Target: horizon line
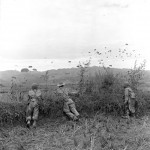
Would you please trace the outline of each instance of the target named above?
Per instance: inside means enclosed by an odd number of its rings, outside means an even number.
[[[32,69],[31,71],[30,69],[26,67],[27,68],[21,68],[24,69],[28,69],[29,71],[27,72],[43,72],[52,70],[56,70],[57,72],[57,70],[70,69],[79,69],[79,67],[76,67],[64,68],[51,69],[43,70],[36,70],[36,71]],[[106,67],[104,68],[115,69],[129,69],[130,70],[134,68],[125,68],[117,67],[113,67],[103,66],[105,67],[101,66],[97,66],[93,65],[95,66],[90,66],[87,68],[97,67],[102,68]],[[17,70],[17,69],[12,70],[8,69],[9,70],[0,70],[0,72],[10,71],[14,71],[21,72],[21,70]],[[146,71],[150,71],[150,69],[143,69]],[[34,67],[34,69],[35,69],[35,68]]]

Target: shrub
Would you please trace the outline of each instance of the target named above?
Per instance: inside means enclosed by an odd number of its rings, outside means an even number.
[[[101,72],[96,73],[94,77],[90,77],[87,81],[85,85],[85,90],[86,88],[84,95],[78,100],[83,102],[79,102],[81,107],[85,108],[85,105],[90,107],[89,108],[93,111],[91,112],[99,111],[109,113],[122,114],[123,100],[123,89],[122,87],[123,79],[122,79],[120,74],[114,74],[110,69],[104,68],[105,69],[105,73],[102,74]]]
[[[124,110],[123,96],[124,92],[123,85],[125,79],[122,74],[114,74],[112,69],[103,67],[105,71],[104,73],[100,72],[100,71],[95,74],[95,76],[86,76],[86,72],[89,66],[90,62],[79,66],[80,70],[80,78],[78,86],[79,95],[73,96],[70,97],[75,101],[77,109],[81,114],[92,114],[98,111],[116,115],[122,115]],[[62,97],[56,94],[55,91],[57,89],[51,89],[47,90],[48,86],[46,86],[46,90],[43,91],[43,101],[40,102],[40,116],[45,117],[49,116],[55,118],[64,116],[63,115],[62,111],[63,107],[63,102]],[[138,89],[139,83],[143,76],[143,72],[145,64],[144,62],[140,67],[134,66],[134,68],[129,71],[127,78],[136,90],[138,103],[138,114],[140,115],[144,114],[149,108],[149,94],[144,93]],[[19,98],[19,102],[15,97],[12,97],[12,103],[1,103],[0,107],[1,113],[1,120],[2,124],[7,123],[9,119],[10,121],[8,122],[13,123],[19,115],[19,120],[25,120],[25,110],[26,106],[22,97]],[[21,89],[12,81],[12,89],[14,93],[18,92],[18,88],[21,93]],[[48,85],[48,72],[44,75],[46,76],[45,81]],[[137,77],[140,76],[140,78]]]
[[[17,122],[23,122],[21,123],[25,122],[25,107],[24,103],[14,102],[10,103],[0,102],[0,120],[1,126],[3,126],[7,124],[8,125],[12,125],[16,123]]]
[[[143,79],[144,73],[146,63],[145,59],[138,67],[137,65],[137,61],[135,61],[134,68],[129,71],[128,72],[127,80],[128,80],[131,85],[133,89],[137,91],[140,84],[140,81]]]

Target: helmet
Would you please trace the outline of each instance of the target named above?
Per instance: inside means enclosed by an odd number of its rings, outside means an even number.
[[[38,84],[37,83],[33,83],[32,86],[33,91],[34,89],[38,89]]]
[[[124,88],[125,88],[130,86],[129,82],[124,82]]]

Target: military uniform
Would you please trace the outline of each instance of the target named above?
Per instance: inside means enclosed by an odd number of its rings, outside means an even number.
[[[64,88],[60,88],[56,91],[62,96],[64,101],[63,110],[64,114],[70,118],[70,119],[74,120],[78,120],[79,114],[77,110],[76,109],[75,103],[74,102],[69,96],[69,90],[68,89],[63,87]]]
[[[28,127],[30,125],[30,121],[33,120],[34,122],[33,121],[33,126],[36,126],[36,121],[38,120],[39,112],[39,108],[38,101],[40,100],[41,96],[41,91],[38,89],[33,89],[35,88],[31,89],[28,93],[28,98],[29,96],[28,103],[26,111],[26,119]]]
[[[135,108],[136,100],[135,95],[133,91],[129,85],[127,83],[126,86],[124,88],[124,94],[126,109],[126,113],[129,117],[129,114],[133,114],[131,115],[135,114]]]

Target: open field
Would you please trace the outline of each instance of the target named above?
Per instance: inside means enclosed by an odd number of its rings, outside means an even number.
[[[125,119],[121,118],[124,114],[123,89],[123,83],[126,76],[114,73],[107,69],[104,74],[100,72],[92,74],[94,76],[81,75],[77,78],[77,73],[76,76],[73,72],[66,75],[66,69],[64,75],[64,76],[55,72],[55,79],[44,80],[39,77],[45,73],[33,73],[31,72],[22,74],[15,71],[15,76],[11,77],[8,73],[4,81],[3,79],[4,86],[1,86],[0,103],[0,150],[74,150],[84,150],[82,149],[91,150],[146,150],[150,149],[150,127],[149,108],[150,108],[149,80],[148,76],[141,81],[136,78],[138,83],[141,82],[136,91],[136,98],[138,103],[137,112],[137,118]],[[42,92],[43,100],[40,104],[40,116],[37,127],[36,129],[27,129],[25,125],[25,114],[27,95],[32,83],[38,81]],[[71,121],[67,121],[62,112],[63,102],[62,97],[56,94],[57,83],[60,81],[67,81],[67,87],[71,90],[80,90],[80,95],[70,97],[75,101],[77,109],[81,115],[81,121],[77,123]],[[24,82],[24,77],[26,77],[26,82]],[[72,78],[68,76],[75,75]],[[53,76],[50,72],[49,76]]]
[[[98,114],[92,117],[84,118],[83,117],[80,123],[74,123],[70,121],[66,121],[65,118],[50,119],[48,118],[41,119],[38,123],[37,129],[32,129],[30,130],[26,128],[24,124],[12,127],[10,126],[6,128],[1,128],[0,137],[0,144],[1,150],[84,150],[82,149],[91,150],[150,150],[150,120],[148,116],[143,117],[138,119],[134,119],[128,120],[117,117],[110,116],[106,116],[101,114]]]

